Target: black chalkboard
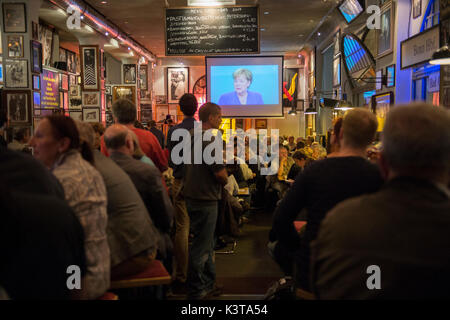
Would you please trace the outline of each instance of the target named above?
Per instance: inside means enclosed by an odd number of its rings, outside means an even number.
[[[166,55],[199,55],[259,53],[259,7],[251,6],[234,6],[230,7],[210,8],[166,8]]]

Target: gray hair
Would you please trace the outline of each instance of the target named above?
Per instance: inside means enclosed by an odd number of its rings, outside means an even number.
[[[92,149],[95,144],[95,140],[96,136],[95,132],[93,128],[89,123],[83,122],[77,120],[75,121],[79,134],[80,140],[82,140],[88,143]]]
[[[424,103],[418,103],[409,105],[397,106],[388,113],[383,134],[383,154],[390,166],[395,170],[402,173],[406,171],[423,170],[435,172],[436,173],[441,170],[446,170],[450,168],[450,112],[443,108]]]
[[[252,82],[252,72],[250,70],[243,68],[242,68],[235,70],[233,73],[233,78],[235,79],[239,76],[243,75],[251,84]]]
[[[119,124],[127,124],[134,123],[137,117],[137,114],[136,107],[130,100],[126,99],[117,99],[112,106],[112,112],[115,117],[116,117]]]

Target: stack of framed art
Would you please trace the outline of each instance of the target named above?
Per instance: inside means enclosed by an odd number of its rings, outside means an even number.
[[[82,108],[81,112],[82,120],[88,122],[101,122],[101,85],[100,74],[101,70],[100,65],[100,51],[98,45],[80,45],[81,67],[81,100]],[[78,116],[80,115],[79,111],[75,114]],[[75,117],[74,111],[72,113]]]

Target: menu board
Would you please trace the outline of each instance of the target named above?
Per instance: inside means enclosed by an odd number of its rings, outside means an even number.
[[[166,8],[166,55],[199,55],[259,53],[259,7],[249,6],[235,6],[231,7],[209,8]]]
[[[45,69],[44,68],[42,76],[42,81],[41,92],[42,90],[41,99],[41,108],[60,108],[59,81],[59,73],[50,71]]]

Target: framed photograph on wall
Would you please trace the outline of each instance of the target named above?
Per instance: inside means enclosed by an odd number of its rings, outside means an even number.
[[[189,92],[189,67],[183,67],[179,68],[167,67],[167,89],[168,103],[178,103],[182,95]]]
[[[44,67],[45,66],[52,66],[52,58],[53,36],[53,30],[43,25],[39,25],[39,41],[42,45],[42,53],[43,59],[42,59]]]
[[[41,106],[41,96],[40,92],[38,92],[34,91],[33,94],[33,109],[39,109]]]
[[[113,89],[113,98],[112,102],[114,103],[116,100],[121,99],[127,99],[131,101],[135,106],[136,104],[136,87],[134,86],[114,86]]]
[[[82,110],[79,110],[75,111],[69,111],[69,116],[73,119],[79,121],[83,121],[83,114]]]
[[[381,28],[377,32],[377,57],[381,57],[393,52],[394,26],[395,20],[393,12],[394,8],[391,1],[387,5],[382,8],[381,13]]]
[[[33,75],[33,90],[40,90],[40,76],[38,75]]]
[[[27,90],[5,90],[3,93],[3,105],[6,105],[7,115],[11,126],[22,125],[31,125],[31,118],[32,120],[31,111],[31,92]]]
[[[111,86],[105,86],[105,94],[111,95],[112,94],[111,90]]]
[[[421,16],[422,14],[422,0],[413,0],[413,18],[415,19]]]
[[[100,108],[84,108],[82,109],[83,117],[83,121],[88,122],[100,122]]]
[[[255,119],[255,129],[267,129],[267,119]]]
[[[338,55],[333,61],[333,86],[340,86],[341,82],[341,62],[340,55]]]
[[[82,95],[82,103],[83,107],[96,107],[100,106],[100,93],[98,92],[83,92]]]
[[[147,90],[148,88],[148,65],[140,65],[139,70],[139,77],[140,89],[143,90]]]
[[[100,91],[99,62],[99,47],[96,45],[92,46],[80,46],[81,64],[81,76],[82,78],[81,83],[83,91]]]
[[[61,73],[60,80],[60,89],[66,91],[70,90],[69,89],[69,79],[67,74]]]
[[[124,64],[123,67],[123,83],[126,84],[136,84],[136,65],[134,64]]]
[[[66,57],[67,71],[70,73],[75,73],[77,72],[76,55],[74,52],[67,50],[66,51]]]
[[[167,96],[165,95],[157,95],[155,96],[156,102],[156,104],[167,104]]]
[[[13,36],[8,35],[7,37],[8,55],[9,58],[23,58],[24,56],[24,46],[23,42],[24,37],[23,36],[11,35]]]
[[[386,67],[387,84],[386,86],[387,88],[394,87],[395,85],[395,64]]]
[[[39,41],[32,40],[30,41],[31,53],[31,64],[32,64],[31,68],[33,73],[42,73],[42,45]]]
[[[79,97],[70,97],[69,102],[69,109],[81,109],[82,107],[82,101],[81,96]]]
[[[39,39],[39,24],[33,21],[32,22],[32,40],[34,40],[38,41]]]
[[[21,60],[13,60],[5,59],[5,88],[28,88],[28,60],[23,59]]]
[[[26,10],[25,3],[3,3],[2,7],[3,11],[3,31],[6,33],[26,33],[27,31]]]
[[[69,92],[71,97],[77,97],[81,98],[81,87],[78,85],[71,85],[70,88]]]
[[[59,50],[59,60],[57,61],[66,62],[66,49],[60,47]]]
[[[379,70],[377,71],[376,72],[376,90],[381,90],[382,88],[382,84],[383,70]]]

